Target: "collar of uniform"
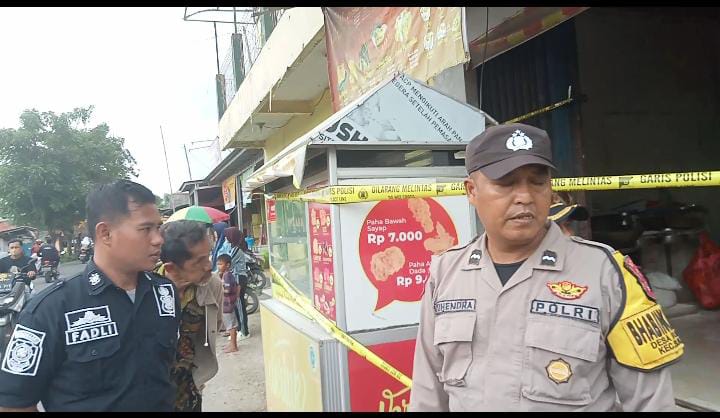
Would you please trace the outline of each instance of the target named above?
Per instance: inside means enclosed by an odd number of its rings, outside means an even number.
[[[567,245],[561,230],[555,222],[549,222],[549,228],[538,249],[529,258],[531,261],[533,268],[547,270],[562,271],[564,262],[564,256]],[[487,249],[487,236],[484,232],[481,237],[472,245],[468,247],[467,257],[463,262],[462,270],[470,270],[486,268],[494,265]],[[548,251],[552,253],[556,259],[554,264],[542,264],[542,258]],[[481,257],[479,263],[474,264],[470,256],[477,251],[481,251]]]
[[[534,254],[529,257],[534,269],[561,271],[563,268],[567,245],[567,240],[558,225],[554,222],[548,222],[549,226],[545,236]]]
[[[95,264],[92,258],[87,264],[85,270],[84,279],[86,282],[88,287],[88,291],[90,295],[96,295],[101,293],[105,288],[109,286],[112,282]]]

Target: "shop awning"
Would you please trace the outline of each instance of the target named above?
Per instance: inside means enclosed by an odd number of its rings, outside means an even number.
[[[402,74],[395,75],[346,106],[293,142],[253,173],[243,186],[243,190],[251,190],[282,177],[293,177],[293,185],[299,189],[303,178],[307,146],[346,146],[388,145],[393,146],[412,145],[444,145],[466,143],[485,129],[486,119],[497,123],[480,110],[446,95],[421,82]]]
[[[472,67],[476,68],[494,57],[527,41],[588,9],[590,7],[526,7],[519,13],[506,19],[496,26],[490,28],[486,39],[484,31],[478,38],[470,41],[469,46]],[[494,12],[492,7],[490,13]]]

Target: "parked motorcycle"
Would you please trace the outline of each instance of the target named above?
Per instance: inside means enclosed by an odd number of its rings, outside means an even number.
[[[19,270],[13,266],[10,273],[0,273],[0,355],[4,356],[5,350],[10,340],[19,316],[20,312],[27,302],[27,299],[32,291],[32,281],[27,274],[31,267],[32,263]]]
[[[246,264],[248,272],[248,287],[254,289],[257,293],[261,293],[263,289],[267,287],[269,281],[262,267],[262,261],[259,256],[249,251],[245,251],[246,256]]]
[[[259,308],[259,299],[256,293],[253,289],[248,286],[245,292],[245,303],[246,311],[248,315],[255,313]]]
[[[46,283],[50,283],[54,281],[59,279],[58,262],[53,262],[49,260],[41,260],[40,267],[38,271],[38,275],[40,275],[44,277]]]

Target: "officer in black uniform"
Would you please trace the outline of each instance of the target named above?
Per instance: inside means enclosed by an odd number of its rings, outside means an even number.
[[[143,186],[127,180],[121,180],[100,187],[87,196],[88,227],[96,243],[95,255],[82,274],[50,286],[33,298],[23,311],[0,364],[0,410],[34,410],[40,400],[47,411],[169,411],[173,410],[174,388],[170,379],[170,370],[176,351],[180,307],[176,288],[171,281],[148,271],[152,270],[158,260],[163,239],[159,231],[161,221],[152,192]]]

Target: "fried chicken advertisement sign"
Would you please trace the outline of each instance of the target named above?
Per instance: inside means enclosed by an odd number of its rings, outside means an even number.
[[[359,237],[360,257],[365,274],[378,290],[378,297],[374,311],[378,311],[394,301],[414,302],[420,300],[429,273],[430,259],[433,254],[439,254],[458,243],[457,234],[454,223],[444,208],[431,198],[413,198],[409,199],[381,201],[368,213]]]
[[[344,206],[341,210],[345,288],[348,330],[368,329],[378,327],[417,323],[419,316],[419,302],[429,275],[431,258],[458,244],[469,241],[471,216],[466,198],[462,196],[437,198],[414,198]],[[348,224],[358,228],[356,234],[346,234]],[[350,248],[348,240],[353,236],[357,239]]]

